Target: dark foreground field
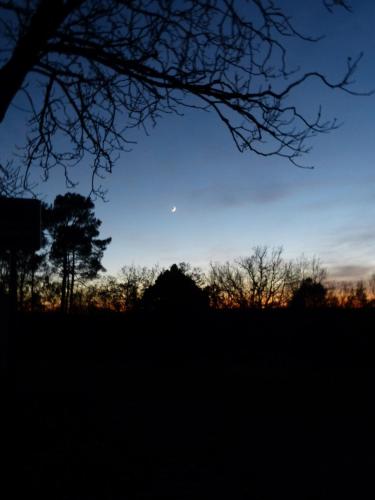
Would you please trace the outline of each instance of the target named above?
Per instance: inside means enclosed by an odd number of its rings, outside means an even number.
[[[11,395],[7,421],[2,430],[11,438],[8,481],[12,490],[1,498],[100,499],[165,498],[181,499],[210,498],[245,499],[274,499],[287,498],[312,499],[349,497],[355,499],[374,498],[375,416],[374,394],[375,316],[374,311],[332,311],[298,314],[288,311],[276,311],[268,314],[211,313],[203,317],[120,316],[110,315],[62,318],[56,315],[26,316],[19,318],[12,334],[13,361],[8,369]]]

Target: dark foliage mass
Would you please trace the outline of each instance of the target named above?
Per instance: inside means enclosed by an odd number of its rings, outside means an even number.
[[[104,270],[101,262],[105,249],[111,241],[111,238],[101,240],[98,238],[101,221],[95,218],[93,201],[78,194],[68,193],[56,197],[53,205],[48,212],[49,230],[52,240],[50,255],[51,262],[56,266],[62,278],[61,293],[61,310],[66,311],[73,308],[74,289],[75,281],[91,279],[97,276],[98,272]]]
[[[296,73],[288,63],[291,39],[298,43],[317,42],[315,37],[299,33],[284,4],[268,0],[217,0],[191,1],[139,0],[132,1],[114,0],[10,0],[0,2],[0,39],[2,46],[0,57],[0,122],[4,120],[11,104],[19,97],[23,108],[28,110],[28,129],[24,153],[25,169],[20,175],[27,186],[31,166],[39,166],[47,178],[52,167],[63,166],[68,184],[72,184],[71,169],[86,155],[90,158],[94,181],[104,173],[111,171],[118,152],[128,148],[133,141],[129,129],[153,126],[163,114],[183,114],[184,106],[213,112],[228,130],[239,151],[249,150],[263,156],[278,155],[300,166],[300,156],[309,151],[309,139],[313,136],[334,129],[337,122],[324,119],[317,102],[315,117],[298,106],[294,100],[295,91],[313,79],[323,87],[354,93],[351,83],[359,58],[348,59],[346,71],[334,82],[314,68],[305,73]],[[2,158],[0,193],[14,192],[18,172]],[[349,3],[323,1],[329,11],[340,5],[347,8]],[[98,193],[101,187],[93,182],[92,188]]]
[[[298,288],[294,292],[290,302],[290,306],[296,308],[319,308],[324,307],[327,303],[326,299],[327,290],[322,283],[314,282],[313,278],[305,278],[302,282]]]
[[[159,275],[154,284],[145,290],[142,301],[143,308],[150,310],[181,312],[207,309],[209,304],[208,294],[198,286],[192,277],[186,274],[182,268],[174,264],[170,269],[163,272]]]
[[[85,500],[89,498],[178,498],[184,499],[211,498],[294,499],[373,498],[374,405],[373,401],[375,340],[371,327],[375,319],[373,310],[309,311],[302,313],[285,309],[276,311],[218,311],[207,314],[181,314],[179,321],[156,315],[123,315],[69,316],[48,315],[19,317],[19,329],[13,334],[17,365],[13,383],[17,388],[11,405],[4,407],[3,413],[10,413],[10,423],[6,429],[11,436],[12,460],[7,460],[4,466],[14,465],[13,472],[3,477],[3,487],[9,481],[15,499],[32,494],[40,498]]]
[[[94,203],[90,199],[76,193],[68,193],[64,195],[58,195],[51,206],[44,203],[41,208],[42,232],[42,249],[38,253],[33,250],[18,250],[14,251],[3,249],[0,253],[0,289],[4,292],[10,292],[11,287],[11,260],[16,259],[16,272],[15,295],[18,309],[32,310],[50,308],[52,304],[50,301],[59,297],[61,311],[66,312],[73,310],[77,284],[82,287],[87,281],[95,278],[100,271],[106,271],[101,263],[105,250],[112,238],[99,239],[99,229],[102,222],[94,216]]]

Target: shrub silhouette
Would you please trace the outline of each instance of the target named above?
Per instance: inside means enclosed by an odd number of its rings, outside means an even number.
[[[192,277],[187,274],[183,269],[174,264],[170,268],[159,275],[154,284],[147,288],[145,291],[142,302],[143,307],[148,310],[167,311],[180,311],[185,309],[194,310],[202,310],[208,308],[208,294],[198,286]]]
[[[309,308],[318,308],[323,307],[327,304],[326,299],[327,289],[320,283],[315,281],[311,278],[307,278],[302,281],[300,286],[294,293],[292,298],[290,302],[290,306],[294,308],[304,309]]]

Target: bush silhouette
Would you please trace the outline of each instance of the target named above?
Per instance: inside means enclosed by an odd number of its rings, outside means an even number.
[[[208,308],[208,298],[207,293],[198,286],[192,277],[185,273],[183,269],[174,264],[169,269],[160,274],[153,285],[146,289],[142,302],[144,308],[148,310],[168,311],[185,310],[183,309],[196,310],[202,310]]]
[[[300,309],[313,308],[318,308],[326,306],[326,299],[327,289],[320,283],[315,281],[311,278],[307,278],[302,281],[300,286],[294,293],[290,303],[291,307]]]

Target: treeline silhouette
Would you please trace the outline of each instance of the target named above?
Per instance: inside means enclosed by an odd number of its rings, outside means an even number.
[[[35,492],[38,498],[74,499],[103,498],[234,498],[274,499],[285,498],[373,498],[373,453],[374,387],[373,280],[339,286],[330,284],[326,271],[317,258],[285,259],[282,249],[256,246],[248,256],[224,264],[212,263],[206,273],[185,263],[175,264],[168,269],[125,266],[117,276],[101,275],[101,260],[110,239],[99,239],[100,222],[95,216],[92,202],[78,195],[68,194],[43,207],[44,242],[39,254],[18,252],[18,309],[32,314],[4,315],[2,326],[9,319],[8,338],[1,329],[11,400],[4,408],[8,420],[3,430],[11,435],[11,448],[4,453],[13,472],[4,474],[15,499]],[[2,297],[5,303],[9,292],[9,256],[5,251],[0,258]],[[64,314],[47,313],[56,310]]]
[[[305,257],[292,261],[281,260],[276,265],[272,260],[267,263],[258,260],[259,255],[264,253],[273,255],[281,251],[264,247],[255,247],[250,257],[246,258],[247,268],[239,261],[220,263],[211,263],[207,273],[184,262],[172,265],[170,269],[161,269],[158,265],[151,268],[131,265],[122,267],[117,276],[105,275],[76,291],[75,302],[76,311],[104,310],[122,312],[144,309],[149,292],[155,293],[154,286],[158,279],[163,280],[165,289],[162,293],[170,293],[174,298],[169,305],[184,304],[184,291],[179,289],[173,279],[166,279],[169,273],[178,272],[182,277],[189,278],[206,297],[208,306],[213,309],[238,309],[243,310],[252,309],[272,309],[290,307],[316,308],[320,307],[339,308],[353,308],[374,307],[374,289],[375,281],[373,276],[366,281],[329,281],[325,270],[316,258],[309,259]],[[58,293],[53,302],[49,302],[49,308],[59,308]]]
[[[56,197],[52,205],[42,204],[42,249],[38,251],[17,251],[17,301],[19,311],[42,311],[59,310],[65,313],[99,310],[122,312],[141,310],[196,308],[233,309],[269,309],[289,307],[298,308],[342,307],[349,308],[375,307],[375,274],[366,281],[351,282],[329,281],[327,271],[317,257],[309,258],[303,256],[291,261],[284,257],[282,247],[255,246],[249,255],[230,262],[210,264],[206,272],[187,263],[173,264],[168,270],[156,266],[149,268],[132,265],[123,267],[117,276],[107,275],[101,261],[111,238],[99,239],[101,221],[95,217],[93,201],[79,194],[69,193]],[[0,254],[0,293],[5,301],[10,291],[10,252],[3,250]]]
[[[103,312],[92,314],[19,314],[16,332],[12,332],[15,359],[16,401],[10,405],[13,435],[12,446],[16,451],[16,479],[11,484],[19,499],[29,492],[37,492],[39,498],[76,499],[101,498],[177,498],[290,499],[373,498],[373,485],[374,353],[374,309],[291,308],[199,310],[205,299],[176,266],[164,273],[144,295],[151,313],[116,314]],[[318,301],[321,296],[319,286],[312,296]],[[181,292],[183,301],[172,287],[171,281]]]

